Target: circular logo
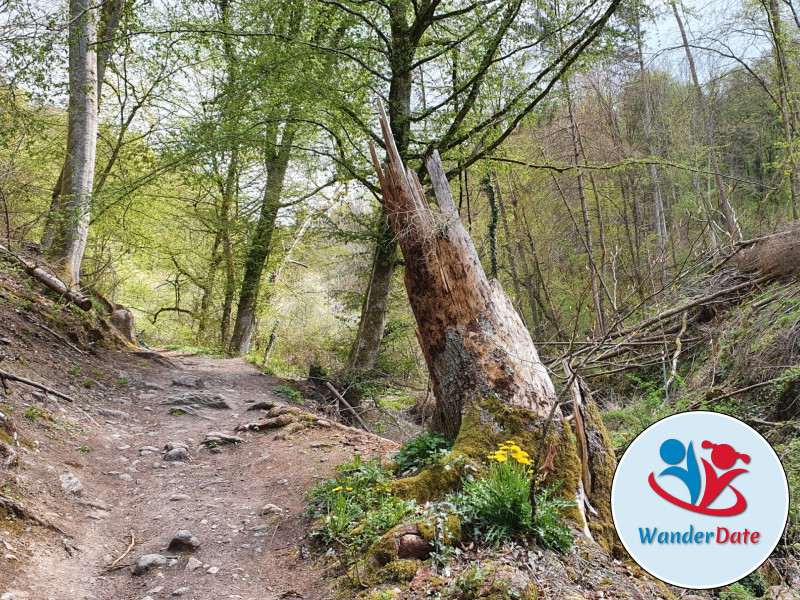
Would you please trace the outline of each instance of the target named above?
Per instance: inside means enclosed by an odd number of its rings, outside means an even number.
[[[698,411],[676,414],[657,422],[641,433],[630,445],[619,462],[612,486],[612,514],[617,533],[629,554],[645,571],[670,584],[684,588],[703,589],[727,585],[749,574],[768,558],[780,539],[788,517],[789,499],[787,480],[781,463],[771,446],[753,429],[735,418],[718,413]]]

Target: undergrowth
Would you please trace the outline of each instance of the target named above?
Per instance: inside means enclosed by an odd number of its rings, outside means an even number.
[[[443,456],[452,448],[453,443],[434,432],[425,432],[405,443],[394,459],[397,469],[397,473],[402,476],[407,476],[418,472],[427,466],[438,463]]]

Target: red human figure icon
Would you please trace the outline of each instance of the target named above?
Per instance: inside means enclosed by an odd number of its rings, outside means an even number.
[[[703,508],[708,507],[730,483],[736,476],[749,471],[740,468],[725,472],[718,476],[715,470],[705,459],[701,459],[705,472],[705,491],[699,506]],[[715,444],[707,440],[702,442],[702,449],[713,448],[711,455],[712,463],[718,468],[723,470],[731,468],[739,458],[746,464],[750,462],[750,456],[736,452],[733,447],[727,444]],[[736,494],[737,500],[735,508],[742,504],[741,510],[733,514],[743,511],[746,503],[740,492],[731,486],[732,491]]]

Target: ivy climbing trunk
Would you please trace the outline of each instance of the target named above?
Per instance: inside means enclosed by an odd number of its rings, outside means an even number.
[[[229,355],[246,355],[249,349],[256,322],[255,315],[264,267],[269,255],[278,212],[281,207],[281,196],[296,129],[290,125],[284,132],[274,152],[267,160],[267,180],[258,221],[251,239],[245,264],[245,270],[240,290],[236,318],[228,349]]]

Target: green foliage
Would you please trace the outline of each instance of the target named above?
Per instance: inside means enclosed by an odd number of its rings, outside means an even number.
[[[90,446],[86,445],[81,445],[76,447],[76,451],[83,453],[89,453],[93,450]]]
[[[52,422],[56,422],[55,421],[54,417],[44,409],[35,406],[31,406],[25,411],[24,417],[31,422],[35,422],[41,419]]]
[[[573,543],[572,535],[569,529],[563,522],[560,509],[575,506],[574,502],[567,501],[555,494],[558,484],[551,487],[538,489],[534,495],[534,516],[533,531],[539,541],[546,547],[565,553],[572,547]]]
[[[531,491],[534,483],[529,455],[511,440],[499,446],[498,450],[488,456],[490,461],[488,473],[480,479],[464,478],[464,492],[455,498],[461,513],[473,527],[475,534],[483,536],[489,543],[495,545],[512,536],[533,533],[544,546],[564,553],[572,547],[572,538],[569,529],[561,520],[559,509],[574,506],[574,502],[566,501],[554,494],[556,486],[533,491],[534,505],[531,501]]]
[[[185,414],[187,413],[183,410],[179,408],[175,408],[171,410],[170,414],[171,416],[175,416],[177,417]]]
[[[755,597],[749,590],[739,583],[734,583],[733,585],[727,586],[721,590],[719,596],[720,600],[749,600]]]
[[[93,380],[88,378],[84,380],[83,385],[85,388],[90,389],[97,383]]]
[[[279,385],[273,390],[278,394],[282,396],[291,401],[299,403],[302,401],[302,394],[298,391],[288,386],[284,385]]]
[[[415,473],[432,464],[436,464],[452,447],[453,442],[447,440],[435,432],[425,432],[405,443],[394,458],[398,474],[405,476]]]
[[[74,365],[70,368],[69,373],[71,374],[69,375],[76,376],[80,373],[80,369],[78,366]]]
[[[765,595],[768,591],[768,587],[765,581],[757,571],[754,571],[736,583],[738,583],[749,592],[751,596],[759,598]]]
[[[480,596],[481,589],[488,574],[478,565],[472,565],[468,571],[457,576],[453,581],[450,587],[451,597],[457,600],[477,600]]]
[[[362,550],[375,541],[384,533],[396,525],[417,507],[414,502],[401,500],[391,493],[389,474],[376,459],[364,461],[358,454],[354,459],[336,467],[337,477],[320,483],[308,493],[307,514],[320,519],[313,535],[327,545],[335,542],[350,551]]]
[[[125,386],[129,384],[130,380],[126,378],[119,378],[116,380],[116,384],[120,386]]]

